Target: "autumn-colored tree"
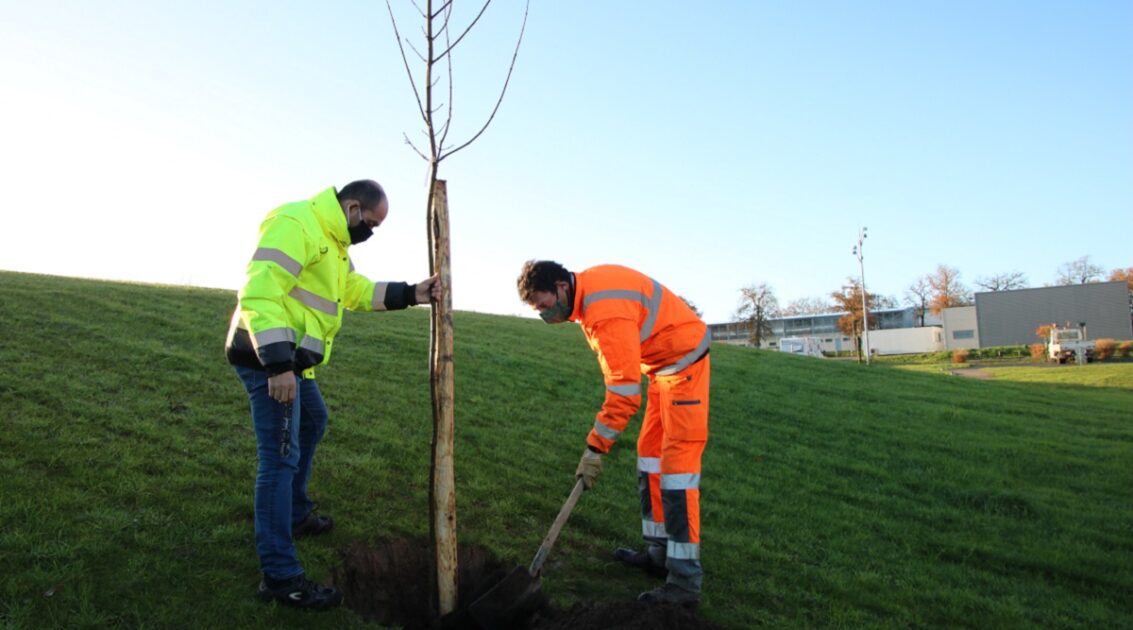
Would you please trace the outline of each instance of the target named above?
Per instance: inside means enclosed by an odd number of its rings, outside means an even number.
[[[925,326],[925,316],[932,293],[932,288],[929,283],[928,276],[922,276],[915,281],[906,289],[905,296],[905,302],[914,307],[916,315],[920,320],[920,327]]]
[[[740,289],[741,297],[735,316],[737,322],[743,322],[748,323],[751,343],[759,348],[766,337],[771,335],[770,319],[778,316],[779,310],[778,302],[771,287],[766,283],[746,285]]]
[[[939,263],[935,272],[926,278],[931,290],[929,305],[931,312],[935,315],[939,315],[943,309],[959,306],[964,306],[971,303],[971,293],[959,280],[960,272],[954,268]]]
[[[1035,330],[1035,335],[1045,343],[1049,340],[1050,335],[1053,325],[1051,324],[1047,324],[1039,326]]]
[[[976,279],[975,284],[986,291],[992,292],[1014,290],[1026,288],[1028,284],[1024,273],[1017,271],[1002,273]]]
[[[863,335],[863,328],[862,291],[860,282],[853,278],[847,278],[848,285],[830,295],[839,310],[848,313],[838,320],[837,325],[840,331],[854,340],[854,345],[860,361],[862,360],[861,347],[861,339]],[[866,299],[867,308],[872,312],[877,295],[866,292]],[[877,321],[875,317],[867,317],[871,329],[877,329]]]
[[[1084,284],[1092,282],[1096,282],[1100,280],[1104,272],[1103,268],[1090,262],[1088,255],[1075,260],[1060,265],[1057,271],[1056,285],[1061,285]]]
[[[1126,282],[1130,292],[1133,293],[1133,267],[1128,267],[1126,268],[1122,268],[1114,269],[1110,274],[1108,278],[1109,281],[1124,281]]]

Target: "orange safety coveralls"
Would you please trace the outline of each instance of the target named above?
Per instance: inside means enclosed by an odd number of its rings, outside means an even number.
[[[597,353],[606,386],[605,399],[586,442],[602,453],[608,452],[641,404],[641,374],[648,375],[648,401],[637,445],[643,536],[647,542],[664,547],[670,583],[699,592],[703,574],[700,561],[699,489],[701,458],[708,436],[710,358],[708,354],[710,336],[706,325],[679,297],[646,275],[623,266],[601,265],[574,274],[575,296],[571,320],[579,322],[592,349]]]

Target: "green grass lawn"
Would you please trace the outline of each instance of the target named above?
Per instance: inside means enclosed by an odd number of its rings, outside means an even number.
[[[1045,383],[1055,385],[1116,388],[1133,391],[1133,362],[1119,362],[1112,360],[1108,362],[1096,362],[1085,365],[1070,364],[1064,365],[1045,365],[1008,367],[1004,366],[981,368],[997,380],[1025,383]]]
[[[713,349],[711,437],[704,461],[702,510],[705,595],[699,614],[727,627],[1133,627],[1133,391],[1128,364],[1057,368],[992,368],[994,379],[982,381],[880,364],[869,367],[717,345]],[[222,356],[233,292],[109,283],[0,272],[0,358],[7,371],[0,384],[0,621],[9,627],[343,627],[363,625],[348,609],[312,615],[262,604],[252,595],[259,575],[251,525],[255,451],[244,391]],[[573,470],[603,393],[600,371],[576,326],[548,327],[538,320],[456,313],[458,527],[462,544],[479,544],[509,563],[528,563],[573,483]],[[431,420],[427,379],[427,310],[348,316],[331,365],[318,374],[332,419],[317,459],[311,492],[339,526],[328,538],[299,541],[300,555],[312,577],[325,578],[349,541],[427,537]],[[608,554],[614,546],[636,544],[640,532],[633,447],[638,419],[607,461],[597,488],[583,495],[544,572],[544,587],[556,605],[629,600],[654,583],[613,564]]]

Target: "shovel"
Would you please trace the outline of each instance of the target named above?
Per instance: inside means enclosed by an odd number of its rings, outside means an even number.
[[[553,545],[585,488],[583,480],[579,478],[534,557],[529,569],[517,567],[501,581],[471,604],[469,611],[478,624],[486,630],[493,630],[513,627],[535,612],[542,603],[540,573]]]

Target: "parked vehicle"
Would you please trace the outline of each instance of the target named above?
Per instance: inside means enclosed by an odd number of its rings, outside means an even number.
[[[807,337],[786,337],[779,340],[779,351],[794,354],[806,356],[811,356],[820,358],[824,357],[819,339]]]
[[[1049,361],[1063,364],[1074,358],[1080,365],[1094,360],[1095,341],[1086,339],[1086,331],[1082,328],[1068,326],[1062,327],[1053,324],[1050,329],[1050,334],[1047,346]]]

